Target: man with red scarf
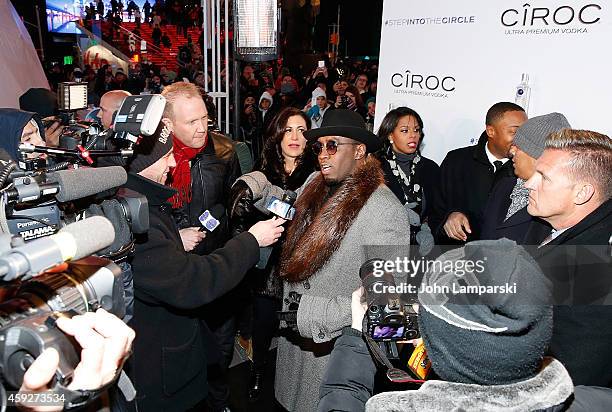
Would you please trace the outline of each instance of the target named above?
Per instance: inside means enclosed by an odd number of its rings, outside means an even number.
[[[236,156],[231,156],[229,161],[221,160],[215,153],[215,144],[208,134],[208,111],[199,89],[194,83],[177,82],[166,87],[162,93],[167,102],[163,118],[163,128],[161,133],[172,137],[174,145],[174,155],[176,166],[171,173],[169,184],[179,192],[171,198],[173,211],[185,250],[200,255],[208,254],[223,245],[230,238],[229,221],[225,212],[231,186],[240,174],[240,168]],[[210,304],[202,310],[203,318],[215,335],[221,354],[221,360],[209,372],[209,405],[213,411],[222,410],[229,405],[229,389],[226,379],[226,375],[233,352],[234,337],[236,332],[233,309],[237,309],[235,303],[229,301],[231,293]],[[219,225],[211,232],[200,231],[201,225],[199,217],[207,210],[219,221]]]

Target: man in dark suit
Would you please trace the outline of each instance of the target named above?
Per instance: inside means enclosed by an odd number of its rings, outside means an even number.
[[[488,111],[486,117],[486,130],[481,135],[477,145],[457,149],[448,153],[441,166],[441,187],[436,208],[443,217],[442,223],[435,232],[440,243],[460,243],[479,239],[482,214],[491,189],[498,179],[504,176],[513,176],[512,167],[507,156],[516,130],[527,120],[527,116],[521,106],[508,102],[500,102],[492,106]]]
[[[557,113],[551,113],[532,118],[517,129],[510,151],[511,158],[515,176],[502,177],[492,190],[484,210],[482,224],[481,239],[499,239],[504,237],[515,241],[520,244],[522,243],[531,223],[535,220],[527,211],[528,198],[529,190],[524,187],[525,182],[535,173],[535,162],[542,154],[547,136],[564,128],[572,128],[564,115]],[[548,230],[547,235],[550,231],[550,226],[544,221],[538,219],[544,231]]]
[[[607,136],[592,131],[565,129],[548,137],[543,154],[536,162],[536,171],[524,186],[530,190],[527,210],[530,215],[538,217],[549,223],[554,230],[545,238],[538,237],[530,230],[525,241],[540,246],[533,254],[543,271],[553,282],[553,294],[555,301],[553,334],[549,352],[566,366],[575,385],[588,385],[612,388],[612,353],[609,346],[612,341],[612,277],[612,256],[609,244],[612,232],[612,140]]]

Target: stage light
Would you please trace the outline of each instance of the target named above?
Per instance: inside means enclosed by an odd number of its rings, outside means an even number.
[[[234,40],[235,54],[239,59],[249,61],[263,61],[272,60],[277,57],[278,47],[278,7],[277,0],[234,0]]]

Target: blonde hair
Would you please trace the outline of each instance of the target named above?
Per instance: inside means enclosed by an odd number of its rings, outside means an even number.
[[[605,135],[596,132],[585,130],[563,129],[548,136],[545,142],[545,149],[559,150],[570,154],[570,159],[566,167],[571,176],[574,180],[583,179],[593,184],[597,187],[602,200],[604,202],[612,197],[612,139]]]
[[[176,82],[165,87],[161,93],[166,99],[166,105],[164,111],[163,116],[172,119],[174,118],[174,105],[178,97],[195,98],[203,99],[199,88],[194,83],[180,82]]]

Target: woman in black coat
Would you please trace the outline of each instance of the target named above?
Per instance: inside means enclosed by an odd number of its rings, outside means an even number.
[[[439,166],[433,161],[422,156],[419,149],[424,137],[423,128],[423,121],[417,112],[407,107],[400,107],[390,111],[383,119],[378,131],[378,135],[383,141],[384,146],[379,155],[385,176],[386,184],[394,193],[409,211],[411,218],[411,244],[420,245],[420,254],[426,254],[429,245],[433,246],[433,239],[430,228],[435,228],[439,223],[439,217],[434,211],[435,198],[439,186],[440,176]]]
[[[263,173],[269,182],[284,189],[293,191],[300,187],[314,170],[314,156],[311,150],[306,150],[306,140],[302,133],[310,128],[311,122],[307,115],[299,109],[288,106],[275,115],[265,133],[265,142],[262,155],[255,168]],[[272,273],[280,251],[280,246],[275,246],[265,268],[253,268],[248,278],[253,280],[253,317],[252,322],[253,370],[249,391],[249,399],[256,401],[261,393],[261,386],[267,355],[272,339],[278,328],[278,321],[276,312],[281,310],[282,281]],[[233,189],[231,218],[237,233],[248,227],[255,222],[270,218],[253,207],[238,183]]]

